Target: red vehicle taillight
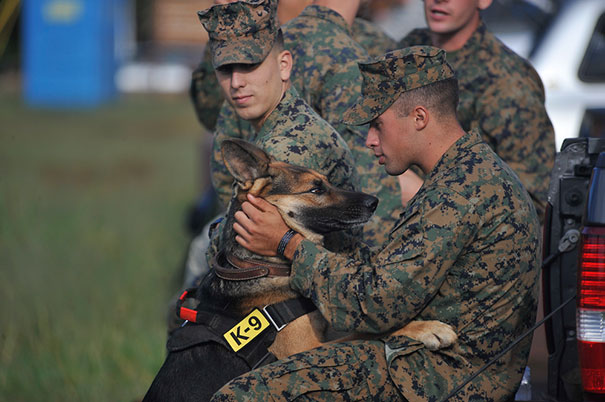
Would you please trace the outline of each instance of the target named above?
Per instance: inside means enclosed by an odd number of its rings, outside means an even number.
[[[586,392],[597,393],[605,393],[605,227],[585,227],[582,233],[582,244],[578,276],[577,325],[577,337],[583,388]]]

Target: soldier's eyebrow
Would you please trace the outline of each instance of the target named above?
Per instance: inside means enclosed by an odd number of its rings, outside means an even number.
[[[379,116],[374,119],[370,121],[369,125],[371,126],[369,127],[375,127],[381,123],[381,116]]]

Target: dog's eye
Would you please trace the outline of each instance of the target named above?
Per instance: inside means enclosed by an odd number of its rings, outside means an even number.
[[[312,188],[309,192],[313,194],[320,195],[324,193],[325,193],[325,189],[318,187],[314,187],[316,188]]]

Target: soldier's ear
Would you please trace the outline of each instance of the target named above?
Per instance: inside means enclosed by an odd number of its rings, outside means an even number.
[[[414,107],[411,113],[414,120],[414,126],[417,131],[424,129],[427,125],[429,121],[430,114],[424,106],[418,105]]]
[[[293,60],[290,51],[284,49],[278,56],[279,65],[280,77],[282,81],[288,81],[290,78],[292,67]]]

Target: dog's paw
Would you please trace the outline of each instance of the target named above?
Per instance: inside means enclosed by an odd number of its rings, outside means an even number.
[[[451,346],[457,341],[457,335],[451,326],[439,321],[412,321],[400,330],[396,331],[393,335],[403,335],[423,343],[427,349],[433,351]]]

